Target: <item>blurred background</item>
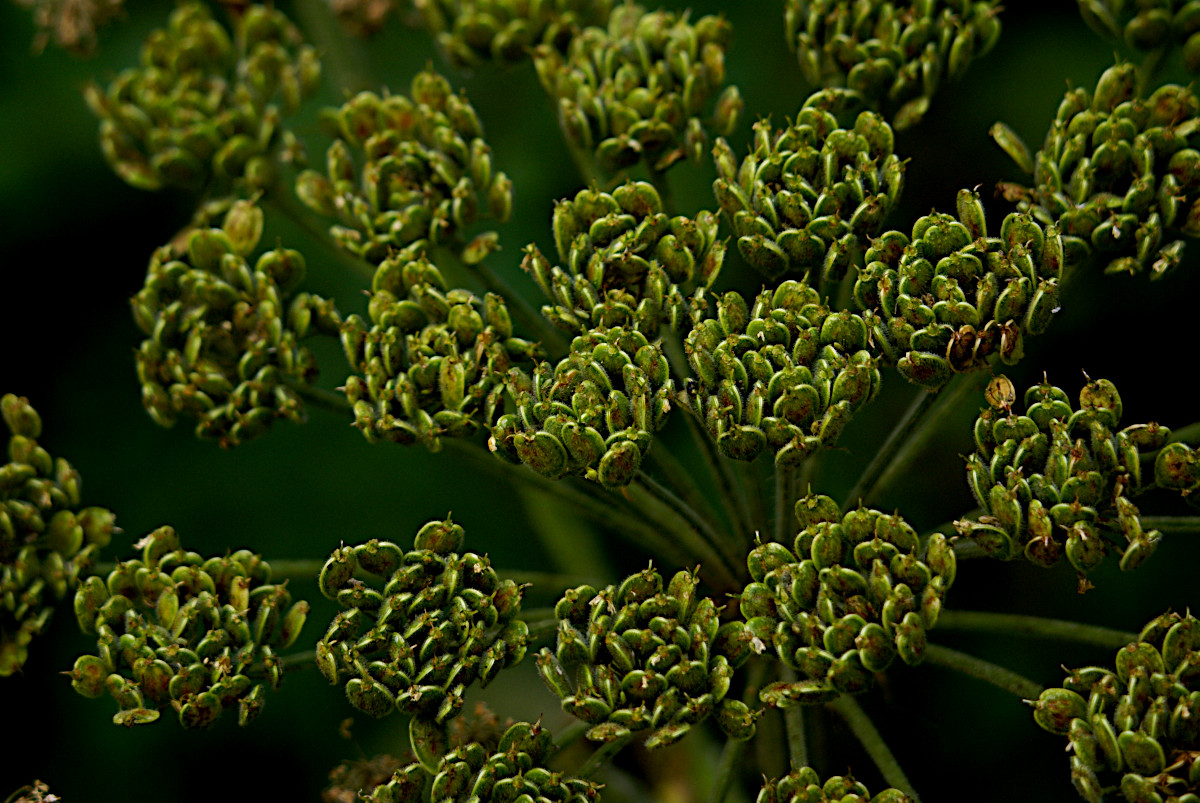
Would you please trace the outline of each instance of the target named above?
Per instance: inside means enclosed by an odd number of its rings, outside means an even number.
[[[86,60],[51,47],[35,55],[30,13],[7,0],[0,2],[0,391],[28,396],[44,420],[43,445],[82,472],[85,503],[109,507],[123,529],[105,557],[133,558],[132,542],[163,523],[175,526],[186,547],[209,555],[247,546],[272,558],[324,558],[340,543],[379,537],[405,543],[425,521],[451,512],[467,531],[467,548],[490,556],[498,569],[553,570],[531,526],[527,506],[545,503],[441,453],[366,443],[343,417],[314,408],[303,427],[280,422],[267,436],[229,452],[195,439],[186,423],[167,431],[154,425],[141,407],[132,354],[139,340],[127,301],[141,286],[149,254],[188,222],[195,199],[184,194],[139,192],[120,182],[105,165],[81,90],[135,64],[143,36],[164,23],[171,4],[127,0],[125,16],[101,31],[98,55]],[[314,671],[294,671],[254,725],[242,731],[228,714],[207,732],[185,732],[172,721],[126,731],[111,724],[112,701],[82,699],[60,673],[95,645],[78,633],[68,604],[33,645],[23,674],[0,680],[0,798],[38,777],[67,801],[261,799],[315,800],[338,762],[406,749],[407,729],[401,716],[370,722],[356,711]],[[1010,209],[990,191],[997,181],[1023,178],[986,132],[1002,119],[1036,149],[1067,87],[1092,86],[1115,52],[1083,24],[1068,1],[1006,9],[1001,41],[960,83],[943,87],[922,125],[897,136],[896,152],[909,159],[903,202],[889,224],[902,230],[933,207],[953,213],[957,189],[980,185],[994,228]],[[1192,245],[1177,272],[1153,285],[1141,278],[1092,276],[1075,283],[1048,335],[1028,341],[1026,360],[1008,373],[1020,389],[1046,375],[1074,398],[1087,374],[1114,380],[1123,393],[1126,424],[1155,420],[1177,427],[1194,421],[1200,247]],[[1004,692],[935,667],[910,668],[897,663],[883,686],[862,698],[925,800],[1073,800],[1064,741],[1037,729],[1026,707]],[[522,247],[531,241],[552,253],[549,224],[553,201],[577,191],[578,180],[531,65],[453,76],[425,34],[395,19],[363,48],[365,73],[396,92],[406,92],[413,73],[431,62],[467,93],[484,123],[497,165],[515,181],[516,206],[492,265],[538,304],[536,289],[518,269]],[[1148,565],[1125,577],[1110,562],[1093,576],[1096,588],[1082,597],[1068,566],[1045,572],[1026,565],[963,564],[949,599],[950,607],[1040,614],[1135,630],[1156,614],[1197,604],[1197,538],[1168,537]],[[693,13],[725,12],[736,32],[727,67],[747,105],[732,147],[743,155],[752,121],[763,116],[782,124],[809,94],[783,36],[781,2],[694,1]],[[959,457],[970,450],[974,402],[954,416],[878,506],[897,509],[922,531],[972,509]],[[650,758],[629,750],[620,760],[655,783],[627,799],[686,801],[703,798],[720,738],[702,733]],[[883,392],[823,463],[816,488],[836,496],[847,490],[915,392],[889,372]],[[1043,684],[1058,684],[1065,666],[1112,662],[1106,651],[1050,643],[934,632],[934,640],[1002,663]],[[558,729],[567,721],[527,660],[480,694],[500,717],[537,718]],[[336,298],[343,314],[366,310],[361,283],[341,274],[297,228],[269,217],[265,245],[279,240],[308,254],[311,290]],[[874,769],[832,719],[817,713],[814,758],[826,775],[852,770],[874,789],[883,787]],[[713,207],[711,166],[683,165],[669,178],[683,212]],[[323,93],[291,124],[320,166],[327,142],[315,123],[316,109],[343,99],[327,74]],[[786,754],[780,716],[769,713],[753,748],[765,772],[780,774]],[[597,543],[612,550],[596,573],[604,581],[645,565],[646,555],[602,532]],[[315,604],[300,645],[314,643],[333,614],[311,582],[292,581],[290,590]],[[323,387],[340,386],[347,369],[338,347],[321,350]],[[731,248],[722,281],[757,290],[757,283]],[[758,771],[747,762],[745,789],[755,788]],[[597,538],[586,524],[562,537]],[[553,603],[534,589],[532,606]]]

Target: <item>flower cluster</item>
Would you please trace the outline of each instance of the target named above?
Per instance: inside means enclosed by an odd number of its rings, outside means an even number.
[[[1025,146],[1001,125],[994,130],[997,140],[1035,180],[1032,189],[1002,184],[1007,194],[1043,221],[1055,223],[1062,236],[1068,264],[1078,264],[1094,252],[1107,262],[1107,272],[1139,273],[1148,269],[1152,278],[1159,278],[1179,263],[1184,246],[1181,236],[1200,236],[1200,101],[1190,87],[1163,85],[1147,99],[1136,97],[1137,69],[1132,64],[1118,64],[1104,71],[1093,92],[1081,87],[1071,90],[1063,99],[1041,149],[1031,159]]]
[[[329,229],[335,240],[348,251],[375,265],[383,261],[391,251],[416,243],[449,247],[468,261],[479,262],[487,253],[488,247],[463,247],[462,232],[479,218],[482,206],[498,223],[507,220],[512,206],[512,183],[504,173],[493,169],[491,150],[483,138],[482,126],[472,106],[463,96],[453,93],[447,80],[433,71],[422,71],[413,78],[409,96],[362,92],[349,99],[340,109],[327,110],[337,137],[327,150],[327,175],[306,169],[298,177],[296,191],[301,200],[314,211],[339,221]],[[354,151],[361,154],[361,165],[356,165]],[[487,242],[494,234],[479,236]]]
[[[838,94],[826,90],[810,96],[788,128],[776,132],[767,119],[756,123],[753,150],[739,165],[725,140],[718,140],[714,153],[719,178],[714,183],[714,192],[737,237],[739,251],[750,265],[772,279],[787,273],[803,274],[816,273],[834,282],[842,277],[851,261],[871,237],[880,233],[885,219],[900,198],[905,165],[893,151],[893,130],[877,113],[861,112],[851,128],[842,128],[830,107],[837,107]]]
[[[506,394],[516,409],[497,418],[489,445],[495,454],[513,463],[523,463],[542,475],[554,480],[573,473],[611,488],[627,486],[634,478],[651,443],[652,435],[665,424],[675,386],[660,345],[651,343],[638,331],[618,328],[600,328],[574,338],[568,355],[553,367],[547,362],[538,363],[531,376],[520,370],[511,370],[505,384]]]
[[[344,392],[354,408],[355,424],[369,441],[386,440],[406,444],[420,441],[436,451],[441,436],[467,437],[479,430],[481,413],[499,405],[504,379],[514,365],[527,364],[542,355],[539,346],[513,336],[513,326],[502,297],[489,293],[481,300],[464,289],[449,289],[439,270],[414,245],[391,254],[376,269],[369,307],[370,327],[358,314],[347,317],[340,334],[351,368],[358,373],[347,379]]]
[[[263,433],[277,417],[302,422],[305,412],[297,389],[312,384],[317,370],[312,352],[297,342],[312,333],[337,335],[342,318],[331,302],[309,293],[295,293],[305,277],[305,260],[299,252],[281,247],[261,254],[252,268],[247,260],[258,244],[263,228],[263,212],[251,202],[239,201],[230,206],[221,228],[198,228],[187,239],[186,253],[177,257],[171,245],[158,249],[152,257],[143,289],[130,300],[136,324],[146,336],[135,355],[144,406],[158,425],[172,426],[180,415],[197,419],[197,436],[216,439],[224,446],[234,446]]]
[[[728,694],[732,673],[752,655],[746,631],[741,622],[720,623],[719,610],[710,598],[697,596],[698,576],[684,569],[674,575],[664,591],[662,576],[652,566],[602,590],[587,585],[568,590],[555,606],[558,629],[556,649],[543,648],[536,661],[540,675],[568,713],[594,726],[586,733],[591,740],[610,742],[641,730],[654,729],[644,744],[653,749],[679,741],[693,727],[712,715],[725,733],[734,739],[749,739],[755,732],[756,713]]]
[[[80,577],[89,573],[100,549],[108,545],[114,530],[114,515],[100,507],[80,508],[80,476],[64,458],[53,458],[37,441],[41,434],[41,418],[25,398],[6,393],[0,400],[0,410],[11,434],[7,451],[9,461],[0,467],[0,678],[19,672],[26,660],[29,641],[43,630],[51,617],[54,604],[64,599]]]
[[[802,281],[786,280],[773,292],[764,290],[751,306],[734,290],[717,299],[715,316],[698,321],[685,340],[685,350],[695,378],[688,382],[688,399],[725,456],[751,461],[766,448],[774,452],[777,466],[795,466],[819,449],[832,447],[853,415],[877,393],[881,380],[876,357],[868,350],[870,330],[863,317],[849,312],[832,312],[819,302],[818,293]]]
[[[1180,46],[1187,71],[1195,74],[1200,71],[1200,7],[1186,0],[1167,0],[1150,4],[1131,4],[1114,0],[1079,0],[1079,9],[1084,21],[1101,36],[1116,41],[1123,41],[1131,48],[1148,53],[1165,51]]]
[[[862,98],[870,107],[889,112],[898,128],[906,128],[920,121],[943,78],[960,79],[972,62],[986,54],[997,42],[1001,31],[998,0],[968,2],[929,0],[848,4],[831,0],[785,0],[786,38],[797,53],[804,78],[813,87],[846,87]]]
[[[872,796],[866,786],[851,776],[832,776],[822,783],[820,777],[812,768],[805,766],[791,772],[782,778],[765,781],[756,799],[756,803],[863,803],[911,803],[911,798],[893,787]]]
[[[310,606],[305,600],[293,604],[284,584],[271,584],[271,566],[247,549],[208,559],[182,548],[174,529],[164,525],[141,540],[142,558],[119,563],[104,581],[98,576],[89,577],[75,594],[75,613],[83,633],[98,635],[97,654],[80,656],[69,674],[76,691],[89,698],[110,694],[121,707],[113,722],[129,726],[157,721],[162,710],[174,710],[184,728],[210,726],[225,709],[237,708],[239,724],[245,725],[260,713],[265,701],[265,684],[278,689],[284,673],[278,652],[292,645],[304,623]]]
[[[558,327],[575,334],[596,327],[631,327],[653,339],[664,324],[676,329],[687,320],[690,308],[687,295],[714,282],[724,261],[725,241],[717,239],[718,219],[711,212],[701,211],[693,218],[666,215],[659,193],[648,182],[627,182],[608,193],[595,189],[581,189],[572,200],[559,201],[552,216],[557,253],[565,267],[553,266],[534,244],[529,246],[522,265],[553,303],[542,308],[543,315]]]
[[[720,90],[725,81],[725,55],[731,30],[725,19],[709,15],[692,22],[683,14],[667,11],[646,12],[639,4],[627,3],[613,9],[606,28],[588,27],[571,38],[565,55],[548,44],[534,50],[535,65],[544,88],[558,104],[559,120],[567,141],[579,154],[592,157],[603,172],[614,173],[644,161],[653,171],[662,171],[686,155],[699,162],[708,140],[706,126],[726,135],[734,128],[743,103],[735,86]],[[715,96],[713,111],[707,121],[701,118]]]
[[[445,58],[458,68],[476,67],[485,62],[514,63],[527,59],[533,47],[545,45],[563,53],[577,28],[606,24],[615,0],[415,0],[414,5],[420,13],[426,27],[433,33]]]
[[[792,549],[774,541],[760,544],[748,555],[747,564],[752,580],[741,593],[741,613],[758,652],[773,648],[783,663],[800,674],[800,680],[771,683],[759,693],[763,702],[777,707],[828,702],[842,694],[858,694],[872,687],[875,673],[885,671],[897,655],[910,666],[922,662],[926,646],[926,631],[934,626],[956,573],[955,554],[944,536],[936,532],[922,549],[915,531],[900,517],[861,507],[842,516],[835,502],[827,496],[807,496],[796,502],[796,514],[802,526]]]
[[[100,142],[107,161],[123,180],[139,189],[155,190],[168,186],[197,189],[214,179],[226,183],[243,180],[252,187],[264,188],[272,181],[276,148],[289,139],[280,127],[281,113],[292,113],[304,97],[315,91],[320,78],[320,64],[313,48],[303,43],[298,29],[278,10],[258,5],[248,6],[237,20],[233,39],[200,2],[188,2],[173,10],[167,28],[154,31],[143,45],[140,68],[123,71],[105,90],[91,84],[84,95],[100,122]]]
[[[893,230],[876,239],[868,250],[853,291],[859,307],[874,312],[873,340],[907,380],[933,390],[945,384],[953,375],[983,368],[994,353],[1006,364],[1014,364],[1023,357],[1023,336],[1043,334],[1058,308],[1058,281],[1064,264],[1063,241],[1052,226],[1042,227],[1027,214],[1012,213],[1003,220],[999,237],[989,237],[978,193],[963,189],[958,195],[958,217],[935,212],[917,219],[910,237]]]
[[[398,708],[422,720],[443,724],[461,710],[466,689],[478,679],[482,687],[492,680],[501,669],[517,664],[524,657],[529,627],[518,618],[522,589],[510,580],[500,581],[487,558],[471,553],[461,553],[464,529],[450,520],[427,522],[415,536],[413,549],[406,551],[393,543],[374,539],[357,546],[340,546],[327,561],[319,577],[320,591],[342,607],[317,646],[317,663],[323,675],[334,685],[344,676],[347,698],[358,709],[376,717],[384,717]]]
[[[1044,690],[1034,704],[1034,719],[1043,729],[1068,737],[1072,780],[1081,797],[1090,803],[1101,803],[1109,789],[1117,787],[1127,801],[1195,800],[1200,793],[1200,687],[1196,684],[1200,665],[1200,620],[1170,611],[1147,624],[1137,640],[1116,651],[1115,670],[1093,666],[1070,671],[1062,686]]]
[[[1078,408],[1073,409],[1066,392],[1045,382],[1030,387],[1024,395],[1025,415],[1015,414],[1010,407],[1016,395],[1007,379],[1000,376],[993,384],[1008,387],[1008,399],[1003,393],[981,412],[974,425],[976,451],[967,458],[967,476],[972,492],[985,514],[977,521],[955,522],[960,533],[973,539],[988,555],[1005,560],[1021,555],[1038,566],[1052,566],[1064,556],[1080,574],[1081,591],[1089,587],[1082,575],[1097,567],[1109,551],[1118,551],[1122,570],[1133,570],[1151,555],[1162,536],[1156,531],[1143,532],[1131,494],[1142,486],[1140,454],[1162,448],[1170,435],[1170,430],[1155,423],[1118,428],[1122,410],[1120,395],[1110,380],[1089,381],[1080,392]]]

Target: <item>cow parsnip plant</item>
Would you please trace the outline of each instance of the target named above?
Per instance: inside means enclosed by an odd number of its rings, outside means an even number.
[[[1018,124],[957,125],[962,100],[1022,91],[995,59],[1024,45],[993,2],[840,3],[787,0],[726,9],[646,7],[630,2],[412,2],[183,5],[127,11],[149,27],[134,65],[116,61],[84,88],[105,162],[126,185],[167,199],[181,219],[154,233],[148,268],[130,283],[125,367],[57,404],[17,385],[1,400],[9,447],[0,475],[0,680],[14,757],[0,777],[16,799],[321,795],[329,801],[868,801],[1062,799],[1200,801],[1200,624],[1191,614],[1200,476],[1194,320],[1186,315],[1197,281],[1188,241],[1200,235],[1200,102],[1185,78],[1195,64],[1195,4],[1079,3],[1083,22],[1129,51],[1065,90],[1024,145]],[[9,265],[13,349],[40,354],[46,342],[89,337],[71,310],[100,304],[69,271],[96,271],[104,257],[75,236],[56,247],[89,252],[44,294],[19,291],[24,264]],[[114,4],[33,3],[38,42],[104,51]],[[63,431],[116,438],[80,462]],[[107,497],[113,474],[161,478]],[[925,180],[958,158],[942,196]],[[149,418],[126,422],[135,386]]]

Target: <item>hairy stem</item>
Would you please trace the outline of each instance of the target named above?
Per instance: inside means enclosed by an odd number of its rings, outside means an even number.
[[[828,705],[840,715],[863,746],[889,785],[903,792],[913,799],[914,803],[919,803],[919,797],[904,773],[899,764],[874,724],[852,696],[844,694]]]
[[[970,676],[994,685],[1023,699],[1035,699],[1041,694],[1043,686],[1013,671],[968,654],[936,644],[928,644],[925,654],[926,661]]]
[[[1139,634],[1069,621],[1034,616],[975,611],[942,610],[938,618],[937,626],[939,630],[961,630],[1024,636],[1093,645],[1108,648],[1119,648],[1137,639]]]

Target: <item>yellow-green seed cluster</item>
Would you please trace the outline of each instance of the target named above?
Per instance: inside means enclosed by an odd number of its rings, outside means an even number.
[[[688,399],[725,456],[751,461],[766,449],[772,451],[780,467],[794,467],[819,449],[832,447],[855,412],[875,396],[881,381],[876,357],[869,348],[870,328],[861,316],[848,312],[832,312],[820,302],[816,291],[803,282],[788,279],[772,291],[763,291],[750,306],[735,290],[722,295],[715,305],[717,315],[698,321],[685,340],[685,351],[695,377],[687,382]]]
[[[686,322],[690,307],[688,297],[698,288],[707,288],[715,281],[723,263],[726,242],[717,239],[718,221],[714,214],[703,210],[693,218],[665,214],[659,193],[648,182],[628,182],[609,192],[584,188],[572,199],[558,202],[553,213],[553,229],[559,258],[564,267],[551,265],[535,245],[530,245],[522,265],[553,303],[542,308],[543,315],[556,326],[574,334],[598,327],[631,327],[653,339],[664,325],[676,329]]]
[[[135,322],[146,336],[136,354],[143,404],[157,424],[171,427],[180,416],[197,419],[196,435],[218,440],[222,446],[234,446],[262,434],[277,417],[302,422],[306,413],[297,389],[311,384],[318,372],[313,354],[298,342],[310,334],[337,335],[342,318],[330,301],[297,290],[305,277],[305,260],[299,252],[281,247],[262,253],[252,267],[248,261],[262,236],[263,212],[250,202],[238,201],[228,210],[221,228],[199,228],[189,236],[185,253],[177,255],[170,245],[158,249],[152,257],[143,289],[131,301]]]
[[[1001,33],[999,0],[913,0],[909,2],[868,2],[848,3],[837,0],[785,0],[786,39],[797,53],[803,77],[813,87],[844,87],[857,94],[869,107],[885,112],[899,129],[919,122],[943,79],[959,80],[973,61],[985,55],[997,42]]]
[[[1191,505],[1200,507],[1200,453],[1183,442],[1168,443],[1160,450],[1155,459],[1155,481],[1160,487],[1178,490]]]
[[[271,566],[247,549],[208,559],[182,548],[174,530],[164,525],[141,540],[142,558],[119,563],[106,579],[90,576],[75,593],[75,614],[83,633],[98,635],[97,653],[80,656],[69,674],[75,690],[86,697],[113,696],[120,708],[113,722],[128,726],[153,722],[164,712],[174,712],[185,729],[211,726],[224,710],[237,708],[239,724],[244,725],[261,713],[267,685],[278,689],[284,674],[278,652],[293,645],[310,609],[306,600],[293,603],[285,585],[271,583]]]
[[[738,250],[750,265],[772,279],[785,274],[817,274],[830,281],[838,281],[869,239],[880,233],[886,218],[900,198],[905,165],[893,151],[893,130],[877,113],[860,112],[852,127],[842,127],[830,108],[838,108],[838,94],[826,90],[809,96],[793,123],[777,132],[766,119],[756,123],[753,150],[739,165],[727,143],[721,138],[713,150],[719,178],[714,182],[714,192],[737,237]]]
[[[619,328],[599,328],[573,339],[568,356],[552,367],[549,362],[538,363],[531,376],[518,369],[511,370],[505,384],[507,400],[515,410],[496,418],[489,446],[497,455],[513,463],[522,463],[551,480],[571,474],[599,482],[607,488],[623,487],[632,482],[651,443],[653,434],[665,424],[675,386],[660,344],[649,342],[641,332]]]
[[[580,28],[606,24],[615,0],[413,0],[425,25],[433,33],[445,58],[459,69],[477,67],[486,62],[512,64],[529,58],[532,49],[542,44],[564,53],[574,33]]]
[[[351,367],[357,374],[348,378],[344,390],[354,409],[355,424],[369,441],[386,440],[403,444],[420,442],[435,450],[441,447],[440,437],[467,437],[477,432],[483,420],[498,405],[506,376],[515,365],[528,365],[543,354],[537,345],[513,336],[513,326],[502,297],[488,293],[482,300],[464,289],[448,288],[439,270],[414,245],[389,255],[376,270],[368,309],[370,324],[357,315],[348,316],[341,329],[342,342]]]
[[[1114,669],[1092,666],[1070,671],[1062,686],[1044,690],[1034,704],[1034,719],[1043,729],[1068,737],[1072,781],[1080,796],[1089,803],[1101,803],[1109,790],[1118,789],[1127,801],[1173,801],[1195,803],[1200,797],[1200,620],[1170,611],[1147,624],[1137,640],[1116,651]]]
[[[819,775],[810,767],[805,766],[794,770],[782,778],[766,780],[756,799],[756,803],[912,803],[912,799],[897,789],[890,788],[872,796],[866,786],[851,776],[832,776],[822,782]]]
[[[1100,35],[1115,41],[1122,41],[1130,48],[1147,53],[1164,53],[1177,47],[1181,48],[1185,68],[1194,75],[1200,72],[1200,3],[1195,0],[1157,0],[1153,2],[1129,3],[1122,0],[1079,0],[1078,4],[1081,15],[1090,27]]]
[[[791,550],[777,542],[760,543],[748,556],[747,563],[752,580],[741,593],[741,611],[756,651],[774,650],[781,661],[800,675],[799,680],[771,683],[760,692],[761,701],[775,707],[824,703],[844,694],[860,694],[873,686],[875,673],[885,671],[896,656],[912,666],[922,662],[926,647],[926,631],[936,624],[945,596],[956,575],[956,559],[946,537],[936,532],[922,549],[915,531],[900,517],[861,507],[842,515],[834,501],[826,496],[803,496],[794,508],[802,527]]]
[[[1078,406],[1073,408],[1065,391],[1044,382],[1030,387],[1024,395],[1025,415],[1014,413],[1009,404],[999,403],[982,410],[974,425],[976,451],[967,458],[967,476],[972,492],[987,518],[955,523],[960,533],[973,539],[988,555],[1005,560],[1021,555],[1038,566],[1052,566],[1065,556],[1081,576],[1099,566],[1108,552],[1118,551],[1122,570],[1134,570],[1152,554],[1161,538],[1159,531],[1143,531],[1131,496],[1143,488],[1140,454],[1164,447],[1171,431],[1155,423],[1118,428],[1122,410],[1120,395],[1111,381],[1100,379],[1088,382],[1080,392]]]
[[[80,476],[64,458],[53,458],[38,442],[42,427],[40,417],[25,398],[6,393],[0,400],[0,410],[11,434],[7,448],[8,462],[0,467],[0,678],[19,672],[27,659],[29,641],[44,630],[53,612],[53,605],[65,598],[81,576],[89,574],[100,550],[109,544],[114,530],[114,515],[100,507],[80,508]]]
[[[139,189],[156,190],[168,186],[199,190],[213,180],[225,184],[243,182],[256,189],[271,184],[280,145],[291,141],[281,127],[281,115],[294,111],[304,97],[314,92],[320,80],[320,63],[313,48],[304,44],[297,28],[281,12],[263,5],[249,5],[238,18],[232,38],[201,3],[189,2],[175,9],[166,28],[153,31],[142,47],[140,67],[124,71],[104,90],[91,84],[84,93],[93,112],[101,119],[100,140],[107,161],[123,180]]]
[[[547,44],[534,50],[535,65],[544,88],[557,103],[560,124],[570,146],[609,175],[642,162],[660,172],[686,156],[698,162],[706,149],[709,127],[726,136],[736,124],[743,103],[735,86],[722,88],[725,82],[725,55],[732,30],[723,18],[708,15],[692,22],[687,15],[668,11],[647,12],[641,6],[629,2],[613,9],[606,28],[588,27],[573,36],[564,55]]]
[[[698,576],[686,570],[676,573],[665,589],[662,578],[652,566],[600,591],[590,585],[569,589],[554,607],[559,629],[555,651],[543,647],[537,661],[539,672],[551,691],[561,699],[564,711],[592,725],[587,734],[591,740],[610,742],[639,731],[653,729],[644,745],[655,748],[678,742],[692,728],[711,716],[729,737],[743,740],[754,736],[756,713],[728,693],[733,672],[751,656],[746,630],[741,622],[720,623],[718,608],[711,599],[697,595]]]
[[[873,339],[889,364],[894,364],[905,379],[932,390],[943,386],[954,374],[983,369],[993,354],[1010,366],[1024,357],[1024,336],[1044,333],[1058,309],[1058,282],[1063,268],[1063,241],[1052,226],[1042,227],[1028,214],[1012,213],[1003,220],[999,237],[989,237],[979,195],[966,189],[958,194],[958,216],[934,212],[915,221],[910,237],[899,231],[888,231],[871,243],[853,290],[859,307],[874,312]]]
[[[508,219],[512,205],[512,183],[503,172],[495,171],[479,118],[464,96],[454,93],[444,77],[428,69],[414,76],[409,96],[360,92],[338,109],[326,110],[337,137],[326,152],[326,175],[307,169],[298,176],[296,191],[301,200],[314,211],[338,221],[329,231],[341,247],[373,264],[380,264],[392,250],[419,243],[430,248],[444,245],[469,262],[480,262],[494,245],[494,233],[485,234],[473,247],[463,245],[464,230],[485,214],[500,223]]]
[[[486,557],[461,551],[464,528],[449,520],[428,522],[415,536],[413,549],[405,551],[394,543],[376,540],[337,549],[323,567],[318,581],[323,594],[343,607],[317,646],[317,663],[322,673],[333,685],[345,680],[346,697],[358,709],[374,717],[384,717],[398,708],[420,720],[441,725],[459,713],[466,689],[477,681],[484,687],[501,669],[517,664],[525,655],[529,627],[518,617],[522,590],[512,580],[500,580]]]

